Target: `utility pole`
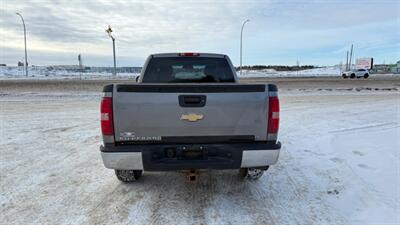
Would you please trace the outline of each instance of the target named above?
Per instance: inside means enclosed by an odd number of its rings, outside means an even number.
[[[112,34],[112,30],[110,26],[110,24],[108,28],[108,29],[105,30],[106,32],[112,40],[113,46],[113,55],[114,67],[113,74],[115,77],[116,73],[116,63],[115,48],[115,39],[112,35],[111,32]]]
[[[27,55],[27,51],[26,36],[26,29],[25,25],[24,20],[21,14],[17,12],[16,14],[19,16],[20,16],[21,19],[23,24],[24,32],[24,36],[25,52],[25,73],[27,77],[28,75],[28,68]]]
[[[243,31],[244,27],[247,22],[250,22],[250,20],[248,19],[244,21],[241,28],[240,44],[240,66],[239,68],[240,72],[240,76],[242,73],[242,47]]]
[[[78,57],[79,66],[79,70],[80,80],[82,80],[82,73],[83,67],[81,54],[79,54]]]
[[[347,51],[346,60],[346,71],[350,70],[349,69],[348,63],[349,51]]]
[[[114,74],[113,75],[115,76],[117,72],[116,71],[116,62],[115,47],[115,38],[112,38],[113,46],[113,58],[114,70]]]
[[[351,70],[352,62],[353,49],[353,45],[352,43],[350,53],[349,66],[349,70]]]

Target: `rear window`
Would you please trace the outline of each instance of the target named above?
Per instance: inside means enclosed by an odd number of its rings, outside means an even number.
[[[230,66],[225,58],[199,57],[162,57],[158,58],[152,58],[149,62],[143,77],[143,83],[178,83],[217,82],[234,82],[234,76]]]

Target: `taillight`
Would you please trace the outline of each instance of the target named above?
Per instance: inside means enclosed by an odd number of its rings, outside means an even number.
[[[199,53],[195,53],[188,52],[184,53],[180,53],[177,55],[182,56],[200,56],[200,54]]]
[[[267,130],[268,134],[276,134],[278,133],[279,125],[279,100],[277,96],[270,96],[269,99],[269,103],[268,122],[268,126]]]
[[[101,113],[101,130],[103,135],[112,135],[114,134],[113,121],[112,100],[112,98],[110,97],[103,97],[101,101],[100,109]]]

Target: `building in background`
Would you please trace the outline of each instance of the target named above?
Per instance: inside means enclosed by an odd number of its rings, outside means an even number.
[[[383,74],[390,73],[390,69],[388,65],[386,64],[378,64],[374,66],[374,68],[369,72],[376,73],[381,73]]]
[[[395,64],[378,64],[373,66],[375,67],[371,70],[369,71],[372,73],[384,74],[393,73],[400,73],[400,67],[399,63]]]
[[[397,61],[395,69],[395,72],[394,73],[400,74],[400,60],[398,61]]]

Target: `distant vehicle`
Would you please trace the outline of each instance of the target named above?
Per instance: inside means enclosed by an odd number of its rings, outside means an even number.
[[[364,77],[364,78],[368,78],[369,76],[369,71],[366,69],[357,69],[355,70],[345,71],[342,73],[342,77],[345,78],[357,78],[355,77],[359,78]]]
[[[104,142],[100,149],[105,167],[115,170],[117,178],[124,182],[131,182],[138,179],[144,171],[157,171],[180,170],[187,171],[189,180],[196,180],[197,170],[208,169],[239,169],[240,175],[250,179],[257,179],[272,165],[277,162],[281,146],[277,139],[279,123],[279,105],[277,85],[269,84],[240,84],[233,66],[227,55],[218,54],[195,53],[173,53],[169,54],[153,54],[147,59],[137,83],[111,84],[104,87],[104,96],[101,103],[101,128]]]

